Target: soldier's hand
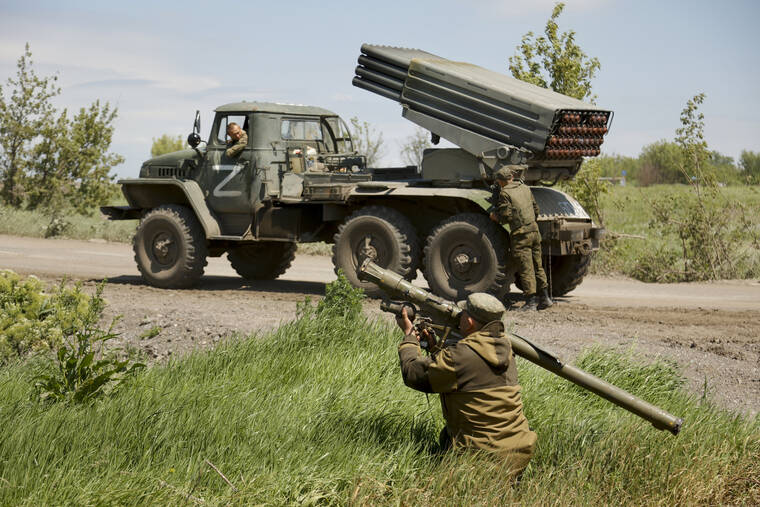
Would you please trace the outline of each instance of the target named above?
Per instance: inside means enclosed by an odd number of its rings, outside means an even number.
[[[498,219],[495,213],[493,212],[491,213],[490,213],[489,217],[492,221],[497,222],[498,222]]]
[[[396,317],[396,322],[399,327],[404,333],[405,336],[411,334],[413,330],[413,324],[409,319],[407,314],[405,306],[402,310],[401,315]]]

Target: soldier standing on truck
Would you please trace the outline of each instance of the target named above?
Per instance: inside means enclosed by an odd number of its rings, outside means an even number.
[[[247,134],[242,130],[238,124],[233,122],[227,126],[227,133],[230,138],[227,142],[228,147],[225,152],[226,156],[233,158],[237,157],[243,150],[247,146],[248,142]]]
[[[495,180],[501,188],[496,209],[490,216],[492,220],[502,224],[508,224],[510,228],[510,238],[512,254],[517,264],[519,278],[527,301],[519,310],[523,311],[547,308],[553,304],[548,292],[547,278],[542,264],[541,238],[536,219],[539,209],[530,189],[519,180],[514,180],[515,172],[521,166],[506,166],[495,172]],[[537,297],[537,288],[541,295],[540,303]]]
[[[447,340],[442,348],[430,356],[421,354],[420,339],[431,339],[419,336],[404,309],[396,321],[405,336],[398,349],[404,383],[411,388],[428,393],[440,393],[441,405],[446,424],[440,435],[441,449],[476,449],[492,453],[508,461],[512,473],[517,475],[526,467],[532,456],[537,435],[530,429],[522,407],[521,388],[518,383],[515,358],[505,328],[504,320],[506,311],[503,304],[494,296],[484,293],[474,293],[456,304],[463,309],[459,322],[459,330],[463,338],[456,340]]]

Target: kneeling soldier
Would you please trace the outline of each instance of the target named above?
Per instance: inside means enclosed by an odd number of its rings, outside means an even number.
[[[441,434],[441,448],[478,449],[493,453],[506,460],[512,472],[517,475],[526,467],[534,451],[536,435],[529,427],[522,408],[521,388],[518,383],[515,359],[510,342],[505,333],[505,307],[497,298],[485,293],[473,293],[457,304],[464,310],[460,316],[459,330],[463,338],[456,341],[447,340],[446,344],[432,357],[423,355],[419,344],[420,338],[404,312],[396,322],[406,335],[398,348],[402,375],[406,385],[419,391],[440,393],[441,405],[446,424]]]

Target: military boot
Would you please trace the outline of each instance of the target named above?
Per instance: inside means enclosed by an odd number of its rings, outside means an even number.
[[[549,295],[548,289],[544,289],[541,294],[541,296],[538,305],[539,310],[545,309],[553,306],[553,302]]]
[[[526,300],[525,304],[516,311],[534,311],[538,309],[538,299],[535,294],[530,296]]]

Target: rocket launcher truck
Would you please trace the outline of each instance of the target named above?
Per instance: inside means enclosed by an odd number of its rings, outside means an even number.
[[[352,84],[400,104],[402,116],[429,132],[434,145],[444,138],[455,147],[425,149],[420,167],[367,167],[365,158],[357,152],[347,124],[334,112],[318,107],[243,101],[217,107],[207,141],[202,140],[199,112],[187,141],[191,148],[144,161],[138,178],[119,180],[128,205],[101,208],[112,220],[140,220],[133,244],[137,265],[145,281],[159,287],[188,287],[201,278],[208,257],[226,255],[236,272],[248,280],[274,279],[286,272],[294,257],[297,243],[323,241],[332,244],[333,263],[354,285],[379,295],[377,287],[356,277],[356,269],[367,258],[411,281],[420,269],[434,294],[456,300],[471,292],[484,291],[501,297],[508,291],[516,270],[509,253],[509,231],[488,219],[493,173],[504,165],[527,164],[521,178],[529,184],[541,211],[538,217],[545,265],[553,296],[565,294],[581,283],[603,232],[573,198],[550,185],[574,176],[584,158],[597,155],[612,118],[612,112],[471,64],[454,62],[420,50],[364,44]],[[247,133],[248,145],[235,157],[228,156],[228,124],[236,123]]]

